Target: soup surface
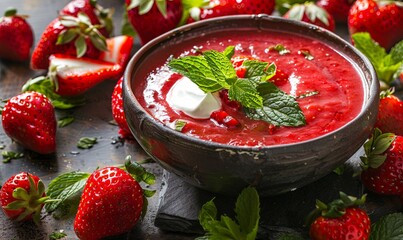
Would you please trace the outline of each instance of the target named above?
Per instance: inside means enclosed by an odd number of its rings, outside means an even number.
[[[236,32],[228,31],[205,35],[179,45],[180,49],[171,49],[172,57],[176,58],[189,55],[198,55],[200,51],[212,50],[223,51],[229,46],[235,46],[235,52],[232,58],[250,58],[275,64],[277,68],[277,74],[270,80],[283,91],[295,98],[305,117],[306,125],[295,127],[276,126],[261,120],[254,120],[246,116],[242,109],[237,109],[222,102],[221,109],[240,123],[235,127],[228,127],[210,118],[202,119],[197,119],[171,107],[167,100],[167,95],[172,87],[182,76],[171,71],[165,63],[169,59],[162,59],[161,64],[148,74],[144,81],[137,81],[135,94],[141,105],[154,117],[169,127],[174,128],[178,121],[185,124],[180,131],[191,136],[209,141],[240,146],[262,146],[292,143],[312,139],[333,131],[341,127],[357,116],[361,110],[364,95],[361,76],[350,62],[339,53],[319,41],[298,35],[288,34],[280,32],[261,32],[242,30]],[[280,46],[284,47],[283,51],[275,46]]]

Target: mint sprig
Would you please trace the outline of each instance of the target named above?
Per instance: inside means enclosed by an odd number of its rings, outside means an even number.
[[[260,216],[260,203],[258,194],[254,187],[246,187],[240,194],[237,199],[235,209],[236,221],[225,215],[220,216],[217,220],[217,209],[214,203],[214,199],[211,200],[203,205],[199,215],[199,221],[205,231],[207,232],[205,238],[202,237],[198,239],[249,239],[251,240],[256,238]]]
[[[379,79],[380,80],[389,85],[394,80],[393,77],[394,75],[399,69],[403,64],[403,40],[398,43],[391,49],[389,53],[382,47],[372,39],[369,33],[366,32],[356,33],[351,36],[354,42],[354,46],[364,54],[370,61],[374,67],[376,72]]]
[[[300,126],[306,124],[304,116],[295,98],[286,94],[274,85],[266,82],[276,74],[276,65],[261,61],[255,60],[245,60],[242,65],[247,69],[244,78],[238,78],[235,68],[232,64],[231,59],[235,50],[234,46],[229,46],[222,52],[211,50],[205,51],[201,55],[193,56],[187,56],[171,60],[168,65],[172,71],[177,72],[187,77],[205,92],[215,92],[223,89],[227,89],[230,100],[238,101],[244,108],[250,118],[259,120],[263,120],[277,126]]]

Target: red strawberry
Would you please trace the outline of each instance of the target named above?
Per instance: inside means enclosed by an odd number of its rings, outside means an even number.
[[[50,56],[50,66],[49,75],[55,84],[55,92],[62,96],[76,96],[84,93],[103,81],[109,79],[116,79],[120,77],[122,72],[121,65],[88,58],[75,58],[75,57],[58,54]]]
[[[348,27],[350,35],[351,35],[357,32],[368,32],[375,41],[379,43],[379,45],[389,50],[392,47],[398,42],[403,39],[403,3],[400,1],[386,1],[364,0],[357,0],[351,8],[348,18]]]
[[[106,51],[101,52],[101,54],[99,58],[100,60],[119,64],[122,68],[122,70],[124,70],[130,58],[133,45],[133,38],[129,36],[121,35],[123,36],[112,37],[114,38],[108,38],[106,41],[108,50]]]
[[[228,94],[228,90],[226,89],[222,89],[224,90],[219,91],[219,95],[223,103],[224,103],[230,107],[236,110],[240,110],[242,106],[238,101],[230,100]]]
[[[3,211],[8,218],[15,219],[18,221],[24,221],[33,219],[36,224],[38,224],[40,219],[40,214],[44,204],[48,198],[45,194],[45,187],[39,177],[25,172],[22,172],[9,178],[3,185],[0,191],[0,201]]]
[[[60,53],[77,57],[83,57],[83,56],[95,59],[99,57],[100,53],[107,50],[105,37],[98,31],[97,27],[92,25],[88,17],[84,14],[80,13],[78,17],[68,16],[61,16],[50,23],[46,28],[32,54],[31,61],[31,68],[36,69],[47,69],[49,66],[49,59],[50,55]]]
[[[56,148],[56,128],[57,128],[54,108],[49,100],[42,94],[35,92],[25,92],[13,97],[6,103],[2,112],[2,122],[5,133],[12,139],[26,148],[41,154],[47,154],[55,152]]]
[[[119,79],[119,80],[114,88],[112,95],[112,114],[114,119],[120,128],[119,132],[122,137],[124,138],[133,139],[133,135],[132,135],[126,120],[123,107],[122,88],[123,77]]]
[[[329,14],[333,16],[334,20],[337,22],[347,22],[347,20],[350,8],[354,2],[356,0],[318,0],[316,3],[318,6],[324,8]]]
[[[226,127],[229,128],[235,128],[239,126],[240,125],[239,121],[234,118],[225,111],[223,110],[219,110],[212,112],[210,118],[219,124],[221,124]]]
[[[105,167],[94,172],[88,179],[83,191],[74,223],[74,229],[80,240],[93,239],[99,239],[110,236],[122,234],[131,230],[139,219],[143,209],[143,191],[140,185],[128,172],[116,167]]]
[[[318,6],[311,2],[307,2],[303,4],[295,4],[288,10],[284,16],[286,18],[302,21],[313,24],[326,29],[330,31],[335,31],[335,23],[333,17],[323,8]]]
[[[275,0],[210,0],[206,5],[206,1],[200,1],[201,5],[199,6],[193,6],[194,2],[189,3],[187,8],[189,12],[190,17],[188,22],[191,22],[216,17],[232,15],[249,14],[261,14],[261,13],[269,15],[273,13],[275,5]]]
[[[403,195],[403,136],[398,136],[391,133],[382,133],[379,129],[375,129],[372,137],[364,144],[365,156],[361,156],[363,170],[361,173],[361,181],[368,190],[381,194],[396,195]]]
[[[376,122],[375,127],[379,128],[383,132],[388,132],[393,133],[397,135],[403,136],[403,102],[397,97],[393,95],[393,90],[389,90],[381,92],[380,97],[379,108]]]
[[[73,0],[66,5],[59,13],[60,16],[67,15],[77,17],[79,12],[86,14],[90,20],[93,25],[103,25],[99,30],[105,37],[109,37],[113,30],[111,15],[111,11],[109,9],[105,9],[98,4],[96,0]]]
[[[130,0],[126,0],[128,19],[136,31],[139,37],[142,44],[145,44],[156,37],[164,33],[177,27],[180,21],[182,14],[182,4],[181,0],[164,0],[160,1],[148,0],[142,1]]]
[[[31,48],[33,44],[33,32],[31,27],[25,19],[25,16],[17,15],[17,11],[14,9],[9,9],[5,11],[4,17],[0,17],[0,58],[6,59],[14,61],[25,61],[29,59],[30,53]]]
[[[369,238],[370,228],[370,220],[366,212],[357,206],[365,203],[365,194],[361,199],[357,199],[354,197],[348,196],[341,192],[340,195],[340,199],[335,200],[327,205],[317,199],[316,209],[313,215],[319,215],[310,226],[310,230],[309,233],[312,240],[343,240],[348,239],[361,240],[365,240]]]

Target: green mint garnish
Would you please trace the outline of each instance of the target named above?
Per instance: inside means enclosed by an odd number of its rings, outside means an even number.
[[[3,151],[2,154],[3,159],[3,163],[9,163],[11,160],[16,159],[23,158],[24,156],[24,154],[23,153],[19,153],[10,151]]]
[[[68,172],[70,173],[65,173],[55,178],[50,182],[48,187],[46,191],[46,195],[53,199],[57,199],[60,201],[54,201],[45,205],[46,212],[52,212],[56,210],[60,206],[65,203],[66,200],[78,193],[83,189],[85,184],[87,180],[91,173],[81,172]]]
[[[276,71],[276,67],[274,63],[270,64],[269,63],[256,60],[244,60],[243,65],[246,69],[245,77],[239,79],[230,59],[234,54],[235,47],[229,46],[222,52],[211,50],[205,51],[201,55],[193,56],[187,56],[176,59],[172,59],[168,64],[171,70],[179,73],[187,77],[205,92],[215,92],[224,89],[228,89],[228,95],[231,100],[238,101],[244,108],[248,116],[254,119],[263,120],[278,126],[300,126],[305,124],[305,118],[299,106],[294,97],[288,95],[267,81],[275,75]]]
[[[67,236],[67,234],[61,231],[57,232],[53,232],[49,235],[49,239],[52,240],[58,240],[63,238]]]
[[[80,138],[78,144],[77,142],[77,147],[83,149],[88,149],[93,147],[93,145],[97,143],[97,138],[93,137],[82,137],[84,138]]]
[[[199,215],[199,221],[203,228],[207,232],[206,235],[207,239],[255,239],[257,234],[259,219],[260,221],[260,203],[257,191],[251,187],[246,187],[240,194],[237,199],[235,209],[236,221],[225,215],[224,215],[217,219],[217,210],[215,205],[213,199],[203,205]]]
[[[399,42],[391,49],[389,53],[382,47],[372,39],[369,33],[364,32],[360,33],[356,33],[351,36],[354,42],[354,46],[364,54],[370,61],[374,67],[376,72],[379,79],[380,80],[387,84],[389,84],[393,81],[395,72],[399,71],[399,67],[402,68],[403,64],[403,40]]]
[[[271,47],[270,46],[269,50],[273,50],[278,52],[281,55],[285,55],[290,53],[290,50],[285,47],[283,46],[285,45],[279,44],[276,45]]]
[[[75,119],[73,116],[66,116],[61,118],[60,118],[57,123],[58,123],[58,127],[60,127],[61,128],[66,126],[72,123]]]
[[[382,218],[371,226],[371,229],[370,240],[374,240],[395,239],[403,239],[403,214],[401,213],[394,213],[382,217]]]
[[[176,121],[175,122],[175,130],[181,132],[182,132],[183,129],[187,123],[187,122],[182,120],[178,120]]]
[[[313,60],[315,58],[313,57],[315,56],[311,55],[310,51],[305,49],[301,49],[300,51],[299,49],[299,54],[303,55],[305,58],[305,59],[309,60]]]

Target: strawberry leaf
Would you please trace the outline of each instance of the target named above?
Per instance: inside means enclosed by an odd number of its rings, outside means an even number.
[[[372,225],[371,228],[370,240],[386,240],[384,239],[392,240],[396,240],[403,239],[403,214],[401,213],[394,213],[382,217],[380,220]]]
[[[85,41],[85,37],[84,36],[80,36],[75,40],[74,45],[75,43],[76,53],[77,57],[79,58],[83,57],[87,50],[87,46]]]
[[[121,31],[122,35],[125,35],[135,37],[137,35],[133,26],[128,19],[127,11],[124,11],[122,21],[122,26]]]
[[[167,18],[167,5],[165,0],[155,0],[155,4],[156,2],[157,7],[162,15],[165,17],[163,18]]]
[[[77,30],[73,28],[69,28],[62,31],[58,36],[57,40],[56,45],[66,44],[70,42],[75,39],[78,35]]]
[[[140,15],[142,15],[148,13],[151,9],[154,3],[154,0],[142,0],[144,1],[140,1],[139,7],[138,10]]]
[[[68,199],[76,194],[83,189],[87,180],[91,173],[81,172],[68,172],[70,173],[65,173],[55,178],[49,183],[48,188],[45,194],[52,199],[59,199],[59,201],[55,201],[50,203],[45,204],[45,208],[47,212],[51,212],[55,210]]]

